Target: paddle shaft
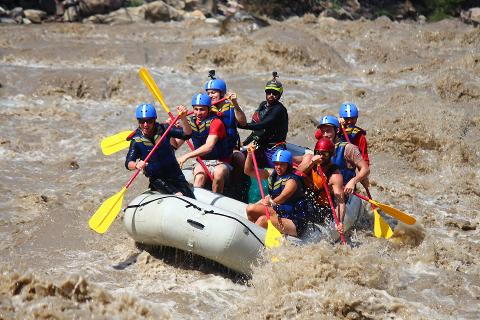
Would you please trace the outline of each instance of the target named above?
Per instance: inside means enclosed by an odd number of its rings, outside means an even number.
[[[142,78],[150,91],[156,98],[170,117],[173,118],[173,116],[165,102],[159,89],[154,80],[146,68],[141,68],[139,72],[140,77]],[[208,169],[202,159],[198,156],[196,159],[200,164],[205,172],[213,183],[213,177]],[[188,139],[187,144],[191,151],[194,151],[195,149],[192,143]],[[214,103],[215,104],[224,101],[227,97],[219,100]]]
[[[334,206],[328,186],[327,178],[325,174],[323,172],[320,165],[316,165],[319,172],[323,177],[323,186],[325,190],[332,212],[337,228],[338,227],[340,223],[339,219],[334,208]],[[345,246],[346,242],[345,238],[343,232],[343,231],[342,229],[339,233],[342,242]]]
[[[160,144],[168,134],[172,128],[182,115],[180,114],[176,116],[178,117],[173,118],[172,122],[170,124],[158,141],[156,143],[152,149],[144,160],[146,166],[149,160],[156,150]],[[125,186],[125,189],[127,189],[138,175],[142,169],[143,168],[138,168],[134,174],[129,180]]]
[[[261,195],[263,201],[265,198],[265,197],[261,181],[257,163],[255,153],[255,151],[254,150],[251,154],[254,166],[257,181]],[[267,220],[270,220],[270,214],[268,209],[264,204],[265,215],[266,213]]]

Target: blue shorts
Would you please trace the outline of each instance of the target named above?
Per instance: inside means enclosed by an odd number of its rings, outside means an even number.
[[[308,210],[306,206],[307,204],[306,200],[301,200],[294,205],[296,206],[285,204],[277,205],[273,208],[277,214],[279,218],[289,219],[293,222],[296,227],[297,231],[297,236],[299,236],[305,231],[307,224],[309,220],[309,214]]]

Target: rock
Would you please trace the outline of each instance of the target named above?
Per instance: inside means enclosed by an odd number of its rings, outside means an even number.
[[[28,18],[22,18],[22,22],[20,23],[27,25],[32,24],[32,20],[31,22]]]
[[[134,22],[139,22],[144,21],[145,11],[145,6],[141,6],[137,7],[132,7],[122,8],[112,12],[106,15],[97,15],[91,16],[83,21],[98,24],[112,24],[110,25],[126,24]]]
[[[205,22],[211,24],[219,24],[219,20],[218,20],[214,18],[209,18],[205,19]]]
[[[4,8],[0,6],[0,17],[4,17],[8,16],[8,11],[4,9]]]
[[[179,11],[163,2],[164,1],[155,1],[145,5],[145,19],[154,22],[161,21],[180,20],[182,19],[182,15]]]
[[[0,18],[0,23],[11,24],[17,24],[17,21],[11,18],[3,17]]]
[[[417,19],[418,22],[422,24],[425,24],[427,20],[425,16],[423,15],[419,15]]]
[[[10,11],[10,17],[15,19],[15,18],[19,17],[23,17],[24,13],[23,14],[23,9],[24,8],[18,7],[15,8]]]
[[[42,22],[42,20],[46,18],[47,16],[46,12],[39,10],[32,9],[28,9],[24,11],[24,13],[25,17],[31,21],[32,23],[36,23],[38,24]]]
[[[462,220],[450,220],[445,222],[445,225],[458,228],[464,231],[467,231],[476,230],[476,223],[473,223],[469,221],[461,219]]]
[[[79,2],[79,6],[82,16],[87,17],[93,14],[104,14],[119,9],[122,5],[122,0],[83,0]]]
[[[462,10],[460,16],[462,21],[466,23],[470,23],[474,25],[476,25],[480,24],[480,7],[476,7],[474,8],[470,8],[469,10],[465,11]]]
[[[198,0],[185,0],[185,5],[184,10],[189,11],[199,10],[200,4]]]
[[[190,12],[185,15],[188,17],[189,17],[200,20],[205,20],[206,18],[202,11],[198,10],[194,10],[193,12]]]
[[[174,8],[178,10],[184,10],[186,6],[185,3],[185,1],[179,0],[164,0],[165,3]]]

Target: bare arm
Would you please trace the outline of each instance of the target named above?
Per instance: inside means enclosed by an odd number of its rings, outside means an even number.
[[[338,215],[338,217],[341,223],[343,223],[345,215],[345,198],[343,188],[343,180],[342,175],[338,172],[333,174],[332,175],[329,180],[329,185],[331,185],[333,190],[334,195],[337,202],[337,206],[336,211]]]
[[[233,105],[234,105],[234,108],[235,118],[239,125],[243,126],[246,125],[247,121],[245,113],[239,105],[237,99],[236,93],[235,92],[231,92],[227,94],[229,95]]]
[[[249,153],[248,151],[247,156],[245,161],[244,172],[245,174],[251,177],[256,177],[255,169],[254,167],[253,158],[250,151]],[[261,179],[268,179],[270,173],[268,170],[264,169],[259,169],[259,174]]]
[[[368,165],[365,160],[364,161],[363,159],[356,163],[356,165],[358,172],[355,177],[354,177],[346,184],[344,189],[345,193],[351,193],[355,187],[356,183],[357,183],[365,179],[369,175],[370,171],[370,169]]]
[[[214,135],[209,135],[204,145],[200,146],[199,148],[184,155],[185,159],[185,160],[199,156],[201,156],[207,154],[212,151],[215,145],[219,139],[218,136]]]
[[[273,201],[278,204],[282,204],[288,200],[295,192],[297,189],[297,184],[295,180],[293,179],[289,179],[286,183],[284,188],[280,195],[276,197]]]

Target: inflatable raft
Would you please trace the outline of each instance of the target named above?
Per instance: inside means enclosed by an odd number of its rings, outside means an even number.
[[[168,246],[196,254],[219,263],[239,273],[250,274],[252,266],[258,263],[260,253],[264,248],[265,230],[251,222],[247,219],[245,210],[246,204],[201,188],[195,188],[194,192],[197,200],[182,196],[167,195],[152,191],[148,191],[138,196],[125,208],[124,223],[127,231],[136,242],[152,245]],[[316,242],[323,240],[336,241],[339,237],[333,222],[326,225],[310,224],[301,238],[287,237],[287,240],[298,244]],[[350,197],[346,210],[344,224],[347,230],[357,221],[363,210],[360,200],[356,197]]]

